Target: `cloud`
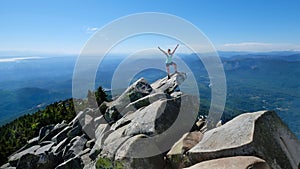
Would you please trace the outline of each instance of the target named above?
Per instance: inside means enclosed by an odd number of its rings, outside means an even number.
[[[99,28],[95,27],[87,27],[86,29],[86,33],[90,33],[89,34],[96,32]]]
[[[296,51],[300,50],[300,45],[296,44],[282,43],[272,43],[254,42],[243,42],[239,43],[228,43],[221,45],[217,46],[218,51],[219,50],[226,51],[245,51],[260,52],[277,51],[296,50]]]
[[[243,42],[241,43],[229,43],[222,45],[225,47],[250,47],[257,46],[255,47],[265,46],[269,46],[273,44],[268,43],[252,42]]]
[[[14,62],[24,60],[40,59],[42,58],[40,57],[16,57],[14,58],[0,58],[0,63],[3,62]]]

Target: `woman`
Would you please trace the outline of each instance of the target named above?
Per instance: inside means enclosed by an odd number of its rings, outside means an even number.
[[[168,52],[167,52],[163,50],[158,46],[158,49],[163,52],[166,56],[166,63],[165,61],[166,65],[166,68],[168,76],[168,79],[170,79],[170,70],[169,66],[172,65],[174,66],[175,72],[176,74],[177,70],[177,64],[172,61],[173,57],[173,55],[178,47],[179,45],[178,43],[177,45],[174,49],[172,53],[170,48],[169,50],[168,48]]]

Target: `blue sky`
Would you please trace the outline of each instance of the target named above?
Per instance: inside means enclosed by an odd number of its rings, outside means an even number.
[[[188,20],[200,29],[211,41],[218,50],[229,51],[265,51],[288,50],[300,50],[300,0],[230,0],[193,0],[189,1],[153,0],[149,1],[139,0],[118,1],[114,0],[105,1],[95,0],[75,1],[77,0],[28,0],[24,1],[20,0],[2,0],[0,3],[0,55],[41,54],[49,53],[54,54],[78,54],[86,42],[93,34],[97,30],[112,21],[120,17],[131,14],[143,12],[160,12],[172,14]]]

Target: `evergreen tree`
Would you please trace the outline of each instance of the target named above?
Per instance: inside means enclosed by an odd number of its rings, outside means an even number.
[[[108,101],[107,97],[109,96],[105,93],[105,92],[101,86],[99,86],[95,93],[96,99],[98,106],[100,106],[104,101]]]

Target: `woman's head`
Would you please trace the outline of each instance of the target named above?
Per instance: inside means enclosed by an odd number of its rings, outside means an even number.
[[[168,53],[170,54],[171,53],[171,49],[168,49]]]

